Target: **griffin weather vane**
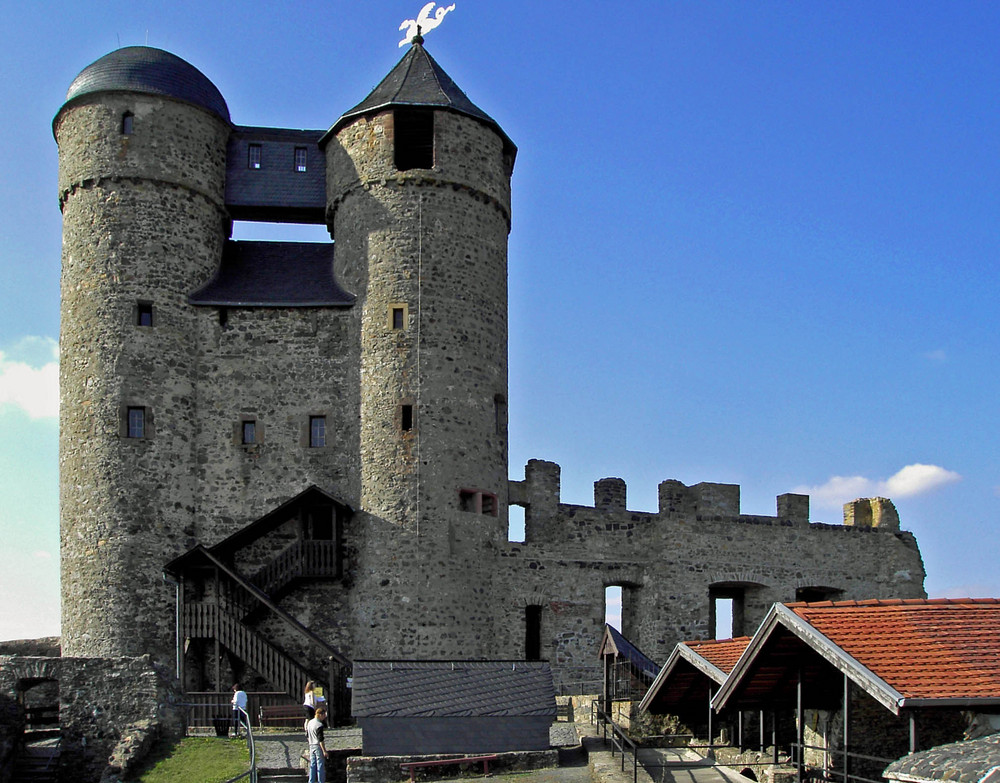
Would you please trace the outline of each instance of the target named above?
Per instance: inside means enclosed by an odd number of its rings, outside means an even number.
[[[440,25],[445,15],[456,8],[454,3],[446,7],[441,5],[432,15],[431,12],[437,3],[429,2],[423,6],[416,19],[406,19],[401,24],[398,30],[406,30],[405,35],[397,46],[402,47],[418,38],[422,39],[422,35],[426,33]]]

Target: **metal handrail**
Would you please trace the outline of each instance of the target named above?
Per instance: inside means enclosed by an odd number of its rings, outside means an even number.
[[[235,783],[247,778],[250,783],[257,783],[258,779],[258,772],[256,766],[256,751],[252,728],[249,715],[245,709],[241,708],[236,708],[241,714],[241,720],[245,719],[245,724],[247,731],[247,743],[250,755],[249,767],[248,771],[226,781],[224,783]]]
[[[607,743],[606,727],[610,725],[612,729],[611,750],[613,759],[617,748],[621,753],[621,771],[625,772],[625,756],[627,751],[632,752],[633,783],[637,783],[638,759],[638,745],[602,709],[596,706],[598,702],[594,701],[592,708],[592,721],[596,711],[596,720],[605,727],[603,739]]]

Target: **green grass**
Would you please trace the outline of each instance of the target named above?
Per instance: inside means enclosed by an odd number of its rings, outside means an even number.
[[[189,737],[174,743],[165,743],[154,749],[140,774],[134,780],[138,783],[221,783],[249,770],[249,754],[245,741],[220,738]]]

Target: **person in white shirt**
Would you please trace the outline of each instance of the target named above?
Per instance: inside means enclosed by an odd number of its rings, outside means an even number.
[[[327,756],[324,741],[324,728],[323,723],[327,716],[326,707],[320,706],[316,708],[315,715],[306,725],[306,730],[309,747],[309,772],[308,783],[325,783],[325,763]]]
[[[234,736],[239,738],[241,726],[245,725],[246,720],[244,716],[247,707],[248,699],[246,692],[242,690],[239,684],[236,683],[232,685],[233,695],[231,702],[233,711],[233,722]]]

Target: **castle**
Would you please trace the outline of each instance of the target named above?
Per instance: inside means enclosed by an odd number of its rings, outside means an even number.
[[[655,660],[664,660],[677,641],[713,635],[717,602],[732,602],[735,632],[751,632],[774,601],[923,597],[923,567],[917,546],[885,498],[849,503],[844,525],[810,524],[808,497],[781,494],[773,517],[741,515],[738,485],[662,482],[657,513],[629,511],[621,479],[597,480],[593,507],[561,504],[559,466],[533,459],[520,479],[509,479],[507,437],[507,238],[511,224],[510,186],[517,148],[495,120],[473,103],[427,52],[420,37],[374,91],[323,131],[235,125],[222,95],[200,71],[172,54],[149,47],[119,48],[82,70],[52,124],[59,149],[59,201],[63,216],[60,461],[63,655],[93,658],[149,654],[172,665],[188,690],[224,689],[233,677],[251,678],[295,696],[305,679],[319,677],[338,690],[353,658],[548,659],[562,688],[596,687],[607,586],[622,587],[622,633]],[[325,224],[332,244],[231,241],[234,220]],[[508,508],[525,508],[525,541],[508,542]]]

